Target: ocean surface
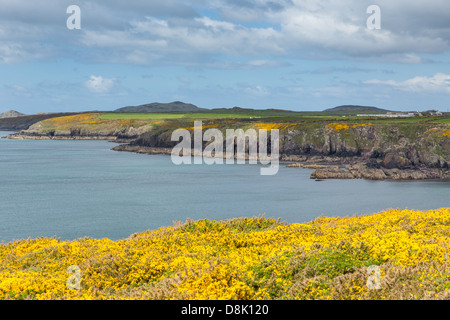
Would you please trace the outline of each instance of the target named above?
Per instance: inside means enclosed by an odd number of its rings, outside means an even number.
[[[146,155],[111,151],[115,144],[105,141],[37,141],[0,139],[0,242],[9,242],[14,240],[42,237],[53,237],[70,240],[86,237],[96,238],[123,239],[135,233],[170,225],[175,221],[207,219],[223,220],[236,217],[266,215],[289,223],[310,221],[320,216],[347,216],[369,214],[392,208],[427,210],[450,206],[450,182],[419,181],[397,182],[390,181],[332,180],[318,182],[308,178],[313,170],[298,168],[287,168],[282,164],[276,176],[260,176],[260,165],[174,165],[168,155]],[[1,137],[9,132],[0,132]]]

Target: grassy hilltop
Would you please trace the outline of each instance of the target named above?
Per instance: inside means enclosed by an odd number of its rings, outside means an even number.
[[[306,224],[286,224],[274,219],[259,218],[242,218],[223,221],[208,220],[179,222],[173,226],[136,234],[119,241],[85,238],[72,241],[60,241],[53,238],[22,240],[0,245],[0,299],[240,299],[450,299],[450,270],[448,264],[450,225],[450,208],[429,211],[389,210],[373,215],[338,218],[321,217]],[[74,285],[67,270],[74,265],[79,271],[79,289],[70,289],[66,283]]]

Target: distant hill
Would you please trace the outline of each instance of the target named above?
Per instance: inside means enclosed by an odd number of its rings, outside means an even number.
[[[324,112],[360,112],[362,113],[367,112],[376,113],[374,112],[381,113],[385,113],[391,110],[388,110],[370,106],[349,105],[341,105],[343,106],[339,106],[332,108],[324,110]]]
[[[147,104],[136,106],[131,106],[120,108],[113,112],[134,113],[146,113],[167,112],[197,112],[209,109],[203,109],[196,106],[192,104],[188,104],[178,101],[170,103],[155,103]]]
[[[215,108],[210,110],[204,111],[202,112],[209,113],[215,113],[236,114],[248,114],[269,115],[267,116],[271,115],[278,114],[276,115],[287,113],[285,114],[292,113],[297,113],[294,111],[278,109],[256,109],[248,108],[236,107],[236,106],[232,108]]]
[[[0,118],[12,118],[16,117],[25,116],[25,114],[20,113],[14,110],[9,110],[5,112],[0,114]]]
[[[232,108],[215,108],[211,110],[209,110],[213,113],[229,113],[238,114],[242,113],[247,114],[256,112],[260,112],[263,110],[254,110],[256,109],[237,107],[236,106]]]

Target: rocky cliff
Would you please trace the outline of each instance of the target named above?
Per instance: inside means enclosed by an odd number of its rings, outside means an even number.
[[[311,177],[317,179],[337,178],[394,179],[401,180],[422,179],[449,179],[450,132],[448,125],[399,123],[367,124],[332,123],[304,123],[300,124],[283,124],[271,125],[272,129],[278,127],[280,131],[280,148],[281,160],[299,162],[306,165],[310,164],[335,165],[331,167],[317,167]],[[177,143],[170,140],[172,130],[147,131],[127,146],[119,146],[116,150],[128,150],[136,152],[140,147],[149,149],[156,148],[171,148]],[[241,123],[244,128],[264,128],[264,125],[250,125]]]

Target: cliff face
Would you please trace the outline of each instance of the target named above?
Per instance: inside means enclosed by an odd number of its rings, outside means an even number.
[[[99,117],[101,113],[85,113],[83,114],[77,114],[67,115],[60,117],[54,116],[50,118],[31,124],[28,129],[19,131],[17,134],[9,135],[8,138],[15,139],[32,139],[39,140],[44,139],[67,140],[85,140],[92,139],[115,140],[130,141],[137,138],[152,127],[146,121],[138,120],[103,120]]]
[[[284,140],[281,147],[284,154],[303,154],[322,155],[340,157],[359,157],[374,167],[380,166],[391,169],[396,168],[403,169],[423,166],[431,168],[449,168],[450,143],[449,128],[430,125],[402,124],[390,125],[379,124],[379,125],[354,126],[348,125],[325,126],[309,131],[298,130],[289,132],[284,135]]]
[[[419,167],[442,169],[449,169],[450,141],[449,129],[443,126],[406,124],[388,125],[333,125],[321,124],[313,126],[297,126],[280,131],[280,152],[285,159],[295,160],[297,155],[301,159],[316,158],[338,158],[342,160],[358,159],[367,163],[369,167],[376,168],[383,167],[389,169],[411,169]],[[172,130],[164,130],[156,132],[146,132],[130,144],[134,146],[166,148],[170,148],[177,144],[170,140]]]

